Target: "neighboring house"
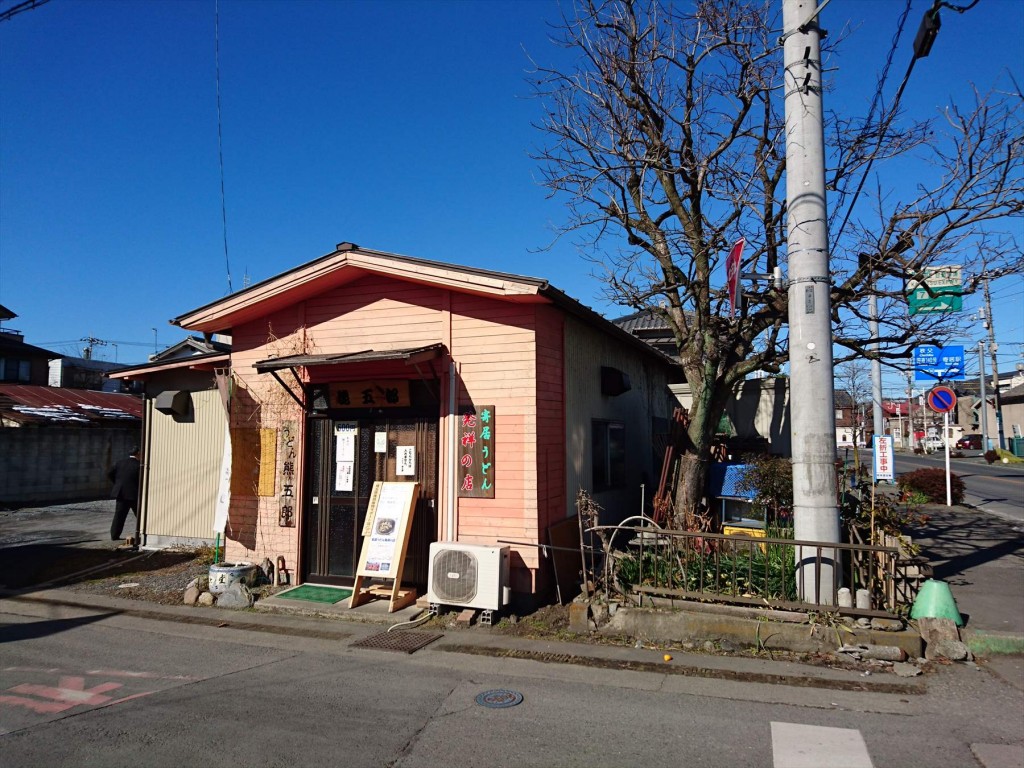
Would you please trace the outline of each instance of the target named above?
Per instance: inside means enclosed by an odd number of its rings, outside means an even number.
[[[227,436],[227,396],[229,380],[230,347],[221,343],[209,344],[201,339],[187,339],[152,356],[149,363],[112,373],[113,378],[142,387],[145,405],[142,450],[142,484],[140,506],[140,544],[148,549],[179,545],[191,546],[215,543],[214,520]]]
[[[954,383],[954,388],[958,396],[955,420],[968,432],[980,433],[982,429],[982,402],[980,396],[980,384],[977,378]],[[1015,407],[1024,383],[1024,372],[1017,370],[1012,372],[1000,373],[998,378],[1004,437],[1008,440],[1014,436],[1013,425],[1023,426],[1024,421]],[[990,374],[986,379],[986,418],[990,443],[995,445],[998,433],[995,405],[995,394],[994,381]]]
[[[1001,403],[1003,420],[1004,434],[1007,440],[1024,437],[1024,384],[1019,384],[1001,395]],[[994,423],[994,418],[989,423],[992,431]],[[1012,445],[1007,445],[1007,449],[1012,449]]]
[[[783,377],[768,377],[760,379],[749,379],[741,383],[726,408],[719,432],[728,436],[729,449],[742,453],[764,451],[787,457],[791,454],[788,379]],[[678,359],[678,349],[675,338],[665,319],[654,310],[644,310],[639,312],[612,320],[614,324],[673,359]],[[688,383],[682,382],[671,386],[670,390],[677,404],[688,411],[692,403],[692,394]]]
[[[142,400],[132,395],[62,389],[34,385],[0,384],[0,503],[19,505],[106,498],[110,489],[107,473],[116,462],[127,455],[140,438]]]
[[[743,454],[765,452],[784,457],[791,456],[790,410],[789,405],[789,379],[785,377],[768,377],[760,379],[749,379],[741,383],[728,403],[718,433],[726,435],[726,445],[730,455],[736,458]],[[688,383],[670,385],[670,390],[680,406],[688,410],[692,403],[692,395]]]
[[[93,359],[64,357],[54,360],[50,360],[48,370],[48,386],[103,391],[120,391],[111,387],[110,373],[128,367],[123,364]]]
[[[37,385],[47,386],[49,377],[48,368],[49,361],[60,359],[62,355],[25,343],[23,334],[17,330],[0,326],[0,382],[7,383]],[[18,317],[12,311],[0,305],[0,323]]]
[[[198,355],[221,354],[229,354],[231,347],[229,337],[216,336],[209,339],[197,336],[190,336],[149,357],[149,363],[165,362],[173,360],[192,358]]]
[[[656,424],[667,424],[671,405],[667,387],[682,376],[676,363],[540,279],[401,256],[342,243],[332,253],[176,318],[173,324],[203,334],[229,333],[232,339],[230,416],[232,459],[230,509],[226,529],[226,559],[257,561],[281,556],[302,581],[352,584],[372,485],[375,480],[420,483],[405,571],[407,581],[422,589],[426,586],[428,544],[435,541],[512,545],[512,594],[531,602],[554,585],[549,560],[540,554],[551,526],[574,516],[577,491],[584,488],[605,508],[607,519],[621,519],[640,510],[641,485],[656,479],[653,451]],[[490,417],[488,453],[471,453],[485,440],[481,419]]]
[[[868,429],[870,414],[870,404],[857,403],[850,393],[844,390],[835,390],[834,395],[836,434],[836,441],[838,446],[866,445],[869,441],[871,436]]]

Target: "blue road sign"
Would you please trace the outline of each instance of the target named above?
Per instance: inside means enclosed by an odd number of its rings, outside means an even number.
[[[957,381],[964,380],[964,345],[956,345],[941,347],[934,345],[922,345],[914,349],[913,360],[915,381],[937,382],[942,381]]]

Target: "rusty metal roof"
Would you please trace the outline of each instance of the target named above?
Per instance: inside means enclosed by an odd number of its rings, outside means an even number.
[[[5,420],[28,424],[33,423],[91,424],[138,421],[142,419],[143,401],[135,395],[32,385],[10,384],[0,384],[0,415]]]

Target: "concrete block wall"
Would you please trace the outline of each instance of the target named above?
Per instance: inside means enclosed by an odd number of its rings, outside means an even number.
[[[141,441],[141,425],[116,427],[88,427],[56,426],[0,429],[0,504],[15,506],[108,498],[111,487],[107,475],[111,467]]]

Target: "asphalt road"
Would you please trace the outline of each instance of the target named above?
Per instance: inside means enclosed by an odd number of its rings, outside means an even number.
[[[1024,464],[1004,464],[1000,462],[990,465],[981,457],[950,458],[951,471],[962,478],[966,486],[965,503],[1008,520],[1024,523]],[[895,463],[897,475],[921,467],[945,467],[945,460],[942,452],[923,456],[911,454],[897,453]]]
[[[25,766],[391,766],[410,768],[425,766],[659,766],[920,768],[979,765],[974,755],[1011,756],[1021,749],[1024,673],[1019,659],[1003,658],[991,665],[946,667],[928,679],[924,695],[826,690],[469,655],[444,649],[442,640],[411,655],[353,648],[350,641],[380,629],[354,625],[343,627],[350,637],[321,638],[140,618],[118,613],[0,599],[0,750],[5,768]],[[522,704],[492,710],[476,703],[477,694],[498,688],[522,693]],[[636,651],[659,659],[661,651]]]

